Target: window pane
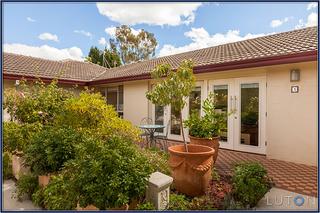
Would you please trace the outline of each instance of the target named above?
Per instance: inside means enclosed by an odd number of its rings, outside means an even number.
[[[181,134],[180,119],[181,119],[180,114],[179,112],[175,110],[171,107],[171,134],[179,135]]]
[[[160,125],[164,125],[164,107],[162,106],[155,105],[155,124]],[[163,133],[163,129],[157,129],[156,132]]]
[[[107,88],[107,104],[115,106],[114,107],[116,111],[117,109],[117,88]]]
[[[221,113],[225,113],[226,117],[225,118],[225,124],[226,128],[222,130],[221,129],[220,137],[220,141],[225,142],[229,141],[228,140],[228,132],[227,121],[228,103],[228,85],[214,85],[214,92],[215,96],[214,97],[215,105],[215,109],[216,111]]]
[[[253,83],[251,84],[241,84],[241,139],[240,143],[248,145],[257,146],[259,145],[258,137],[259,105],[259,84],[257,83]]]
[[[196,87],[191,93],[189,99],[189,115],[193,113],[197,113],[200,117],[201,107],[201,87]]]
[[[119,102],[118,111],[123,111],[123,87],[121,84],[119,87]]]

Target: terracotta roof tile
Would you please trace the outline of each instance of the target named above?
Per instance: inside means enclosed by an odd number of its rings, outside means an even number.
[[[67,60],[57,61],[49,60],[27,56],[14,54],[10,53],[3,53],[3,73],[8,74],[26,76],[30,76],[48,78],[55,78],[67,80],[82,81],[89,81],[100,74],[106,71],[106,68],[89,62],[83,62],[71,60]]]
[[[311,27],[302,29],[260,37],[242,41],[220,45],[178,54],[157,58],[109,69],[87,62],[70,61],[54,61],[25,56],[6,53],[4,54],[3,73],[29,76],[33,76],[74,80],[85,82],[91,82],[109,79],[138,76],[150,73],[155,66],[162,63],[169,63],[174,69],[178,67],[182,60],[189,59],[194,60],[195,66],[214,65],[218,65],[231,62],[240,62],[252,59],[260,59],[277,56],[283,56],[317,50],[318,40],[317,31],[317,27]]]
[[[311,27],[302,29],[286,32],[247,40],[231,43],[221,45],[198,50],[163,57],[149,60],[119,67],[108,70],[93,80],[109,79],[125,77],[145,74],[149,72],[158,64],[165,63],[169,63],[173,68],[177,68],[182,60],[187,59],[192,59],[197,67],[210,64],[218,64],[238,61],[242,61],[250,59],[256,59],[274,56],[280,56],[317,50],[317,27]]]

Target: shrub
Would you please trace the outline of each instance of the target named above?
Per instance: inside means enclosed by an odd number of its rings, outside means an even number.
[[[172,193],[170,195],[169,206],[168,210],[187,210],[189,209],[190,201],[185,195]]]
[[[69,161],[66,165],[67,170],[74,174],[71,178],[75,189],[79,189],[78,193],[80,206],[84,207],[91,204],[102,210],[109,208],[119,207],[130,202],[133,199],[138,198],[144,194],[147,185],[147,181],[152,171],[151,165],[149,164],[148,160],[131,141],[116,137],[110,138],[106,141],[104,141],[99,138],[87,137],[85,142],[76,146],[76,158]]]
[[[243,163],[236,166],[234,170],[233,182],[234,190],[234,194],[236,201],[240,201],[244,206],[254,207],[258,202],[271,187],[271,183],[267,175],[266,169],[259,163]]]
[[[224,113],[218,112],[215,110],[214,99],[214,94],[210,93],[207,99],[203,102],[203,106],[202,107],[205,115],[201,117],[199,115],[197,112],[192,113],[188,119],[184,121],[185,126],[189,128],[189,133],[190,135],[195,137],[211,139],[213,137],[219,136],[220,133],[222,129],[226,128],[227,121],[227,117],[228,115]]]
[[[29,124],[20,124],[13,122],[3,122],[4,126],[3,127],[3,134],[4,150],[15,154],[16,153],[20,153],[25,151],[25,150],[31,142],[31,140],[32,136],[41,130],[41,124],[37,123]]]
[[[37,190],[38,186],[38,177],[31,174],[26,174],[28,175],[22,175],[19,179],[16,184],[16,189],[15,193],[18,199],[21,200],[24,195],[27,195],[29,199],[30,198],[31,198],[33,193]]]
[[[156,210],[153,204],[149,202],[145,202],[147,203],[138,204],[136,210]]]
[[[45,85],[40,79],[32,83],[21,80],[18,90],[17,88],[7,89],[4,93],[4,110],[6,108],[12,119],[19,121],[21,123],[32,123],[39,122],[43,124],[47,124],[53,121],[57,114],[64,110],[63,109],[64,101],[73,95],[72,93],[62,88],[58,88],[57,81],[52,81],[49,85]]]
[[[27,164],[29,165],[34,173],[38,175],[43,175],[61,170],[64,163],[70,159],[74,158],[74,145],[81,142],[82,137],[79,133],[72,129],[68,127],[63,127],[45,126],[42,131],[37,134],[32,138],[32,142],[26,150],[25,155]]]
[[[46,189],[42,187],[38,187],[34,193],[32,195],[32,202],[36,205],[40,207],[45,208],[44,201],[44,189]]]
[[[139,141],[140,130],[132,125],[129,121],[126,121],[118,117],[117,113],[111,105],[107,105],[104,99],[101,94],[97,93],[93,93],[89,91],[81,92],[79,97],[74,97],[67,100],[64,111],[59,117],[58,121],[62,126],[62,124],[67,125],[79,130],[92,132],[96,136],[100,135],[104,139],[108,137],[114,136],[118,136],[123,137],[127,139]]]
[[[3,152],[2,160],[3,164],[2,163],[3,171],[3,178],[5,179],[9,179],[13,177],[12,169],[12,165],[11,154],[7,152]]]
[[[65,174],[60,174],[56,176],[53,176],[49,183],[45,188],[43,191],[43,203],[47,210],[72,210],[76,208],[77,204],[77,199],[78,199],[76,191],[73,187],[72,183],[68,176]]]
[[[151,165],[153,173],[154,172],[158,171],[162,173],[170,176],[171,174],[171,170],[168,163],[169,156],[168,153],[160,151],[161,150],[151,149],[142,149],[141,151],[148,159],[150,165]]]

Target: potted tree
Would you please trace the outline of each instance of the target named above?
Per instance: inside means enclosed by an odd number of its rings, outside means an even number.
[[[199,114],[192,113],[188,120],[184,121],[185,126],[189,127],[189,133],[190,143],[193,144],[208,146],[214,149],[215,151],[213,158],[214,163],[216,161],[220,144],[219,143],[220,137],[219,137],[221,130],[225,129],[227,124],[226,119],[228,115],[222,112],[218,112],[215,110],[214,99],[214,94],[210,93],[207,99],[204,101],[203,106],[204,116],[200,117]]]
[[[182,62],[182,63],[176,71],[173,71],[169,64],[158,65],[151,73],[152,76],[157,82],[153,89],[146,93],[146,97],[154,104],[162,106],[170,105],[176,111],[180,113],[180,121],[181,133],[183,137],[184,145],[176,145],[168,148],[170,154],[169,161],[169,165],[171,169],[176,189],[181,192],[191,196],[196,196],[204,193],[209,183],[211,176],[212,157],[215,151],[211,147],[193,144],[193,145],[187,144],[184,135],[182,118],[182,114],[181,112],[184,107],[189,96],[195,84],[195,78],[193,74],[193,65],[192,61],[187,60]]]

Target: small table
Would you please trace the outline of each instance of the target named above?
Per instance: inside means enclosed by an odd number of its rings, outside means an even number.
[[[166,127],[163,125],[158,125],[149,124],[145,125],[141,125],[139,126],[140,128],[145,130],[149,133],[150,143],[152,146],[152,142],[155,146],[155,139],[154,135],[155,131],[160,129],[164,129]]]

